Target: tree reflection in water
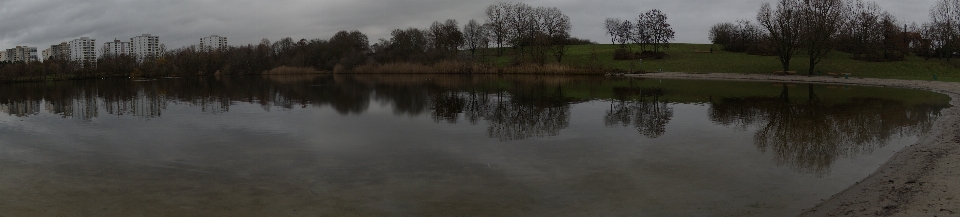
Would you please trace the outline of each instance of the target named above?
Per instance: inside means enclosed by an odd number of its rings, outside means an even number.
[[[485,120],[488,125],[487,132],[488,136],[502,141],[519,140],[533,137],[556,136],[563,129],[569,127],[570,109],[569,104],[573,101],[562,96],[562,87],[558,86],[554,90],[542,83],[534,85],[517,85],[522,87],[509,92],[497,90],[492,93],[472,91],[467,92],[443,90],[436,90],[431,94],[433,98],[432,103],[433,119],[438,122],[445,121],[451,123],[456,123],[461,113],[465,114],[467,120],[476,125],[480,119]]]
[[[228,112],[237,102],[260,105],[264,109],[291,109],[295,107],[328,107],[342,115],[362,114],[367,111],[373,102],[391,106],[395,115],[417,116],[428,113],[435,122],[455,123],[464,120],[472,124],[487,124],[487,136],[505,141],[557,135],[570,126],[571,104],[598,98],[610,100],[611,104],[604,117],[605,126],[633,126],[641,134],[649,138],[661,138],[675,113],[665,98],[690,103],[710,102],[708,112],[711,122],[741,130],[756,130],[753,137],[754,144],[760,151],[773,153],[776,162],[800,172],[820,175],[829,174],[831,165],[838,159],[868,153],[886,145],[892,138],[918,136],[931,127],[932,122],[947,104],[904,103],[911,95],[895,99],[876,94],[836,100],[831,94],[822,99],[814,91],[814,85],[806,85],[806,97],[793,99],[790,85],[780,85],[779,95],[749,96],[771,88],[747,85],[737,86],[734,91],[748,94],[735,97],[714,89],[722,89],[732,84],[700,83],[685,86],[647,83],[640,87],[632,81],[608,79],[553,77],[445,76],[369,76],[308,75],[304,76],[251,76],[162,79],[152,81],[98,80],[11,84],[0,86],[0,111],[18,117],[37,115],[43,111],[63,117],[90,120],[104,113],[149,118],[160,117],[170,105],[186,105],[210,113]]]
[[[260,105],[266,111],[277,108],[288,109],[295,107],[330,107],[342,115],[361,114],[369,109],[371,101],[392,106],[394,114],[415,116],[428,112],[436,122],[457,123],[463,117],[474,125],[484,120],[489,126],[487,132],[490,137],[506,141],[533,137],[554,136],[569,125],[570,104],[576,100],[563,98],[561,82],[547,82],[543,79],[534,77],[508,79],[513,86],[506,88],[490,88],[501,78],[444,77],[434,80],[407,76],[408,81],[383,81],[377,79],[389,76],[370,77],[354,76],[310,75],[306,76],[254,76],[212,77],[134,81],[120,79],[53,82],[49,83],[28,83],[0,86],[0,111],[19,117],[36,115],[45,110],[53,114],[59,114],[64,118],[94,119],[102,112],[112,115],[151,118],[160,117],[170,104],[198,107],[201,112],[217,113],[228,112],[235,103],[242,102]]]
[[[668,106],[668,102],[659,100],[664,94],[663,88],[652,88],[614,87],[613,91],[617,99],[606,113],[604,120],[607,126],[611,126],[619,124],[625,127],[629,125],[633,125],[639,133],[649,138],[656,138],[662,136],[666,131],[666,126],[673,116],[673,109]]]
[[[938,116],[941,108],[929,106],[919,106],[908,109],[903,102],[877,98],[853,98],[851,101],[831,104],[822,103],[815,93],[813,85],[807,85],[807,99],[796,102],[790,99],[789,88],[785,83],[778,97],[723,98],[712,102],[709,109],[710,120],[716,123],[741,129],[757,128],[753,138],[755,146],[762,152],[772,151],[777,165],[786,165],[798,172],[822,176],[830,173],[831,166],[838,158],[847,158],[871,152],[888,144],[893,136],[917,136],[930,128],[933,120]]]

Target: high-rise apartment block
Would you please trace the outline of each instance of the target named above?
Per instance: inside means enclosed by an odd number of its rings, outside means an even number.
[[[17,46],[15,48],[7,49],[6,48],[4,61],[11,62],[30,62],[39,61],[37,53],[37,47]]]
[[[103,56],[110,56],[129,55],[133,54],[131,42],[123,42],[119,40],[115,39],[114,41],[110,42],[105,42],[103,46]]]
[[[7,60],[7,56],[6,51],[0,51],[0,62],[8,61]]]
[[[70,51],[70,44],[66,42],[62,42],[59,44],[53,45],[49,48],[50,52],[50,55],[45,59],[54,59],[67,60],[71,58]]]
[[[51,52],[51,48],[47,48],[42,51],[42,53],[41,57],[43,61],[48,60],[50,58]]]
[[[91,39],[87,37],[83,37],[81,38],[72,40],[68,43],[69,49],[70,59],[78,64],[82,66],[87,66],[87,64],[92,64],[96,63],[97,57],[95,49],[95,39]]]
[[[161,54],[158,36],[153,36],[149,34],[145,34],[131,38],[132,53],[138,57],[138,61],[143,61],[144,58],[149,57],[159,57],[163,54]]]
[[[200,50],[207,52],[217,50],[224,50],[228,48],[227,41],[227,37],[223,37],[216,35],[212,35],[210,36],[201,38],[200,43]]]

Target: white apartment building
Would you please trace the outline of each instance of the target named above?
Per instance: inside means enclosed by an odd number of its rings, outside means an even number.
[[[5,50],[6,56],[5,61],[12,62],[30,62],[39,61],[37,53],[37,47],[17,46],[17,47]]]
[[[123,42],[119,40],[115,39],[114,41],[110,42],[105,42],[103,46],[103,54],[101,55],[108,56],[131,55],[133,54],[131,42]]]
[[[0,62],[7,61],[8,61],[7,58],[6,51],[0,51]]]
[[[91,39],[87,37],[81,37],[81,38],[72,40],[68,43],[69,49],[70,60],[77,62],[78,65],[84,66],[88,64],[92,64],[96,63],[97,59],[95,48],[95,39]]]
[[[42,60],[46,60],[50,58],[51,54],[51,48],[47,48],[42,51]]]
[[[142,35],[131,38],[131,48],[133,54],[137,56],[138,60],[142,62],[145,57],[158,57],[162,55],[160,50],[160,46],[158,36],[153,36],[149,34],[144,34]]]
[[[200,50],[206,52],[217,50],[224,50],[228,48],[227,41],[227,37],[223,37],[216,35],[212,35],[208,37],[204,37],[200,39]]]

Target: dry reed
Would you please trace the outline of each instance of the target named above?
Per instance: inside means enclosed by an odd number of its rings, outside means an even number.
[[[296,67],[284,66],[280,66],[264,72],[261,74],[268,75],[278,75],[301,74],[319,74],[324,72],[314,69],[310,67]]]
[[[430,64],[403,62],[380,64],[368,64],[357,67],[351,70],[335,70],[335,72],[340,73],[369,74],[555,74],[559,75],[588,74],[603,74],[597,71],[572,67],[554,63],[542,65],[532,64],[526,64],[515,66],[496,67],[490,64],[465,61],[458,61],[448,60]]]

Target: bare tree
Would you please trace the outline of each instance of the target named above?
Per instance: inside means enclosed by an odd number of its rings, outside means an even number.
[[[948,62],[956,52],[960,51],[960,0],[939,0],[931,10],[930,14],[931,18],[930,31],[934,46],[936,46],[937,52],[941,58],[946,57]]]
[[[422,30],[414,28],[409,28],[405,30],[399,29],[391,31],[391,38],[388,43],[390,46],[388,49],[388,58],[392,60],[405,61],[422,61],[424,57],[424,53],[428,50],[429,46],[426,32]]]
[[[486,48],[489,44],[488,37],[488,32],[487,27],[489,26],[479,24],[476,20],[470,20],[464,27],[463,29],[465,45],[466,49],[470,50],[472,56],[475,56],[477,50],[482,48]]]
[[[621,49],[625,49],[629,47],[627,47],[627,43],[631,41],[634,37],[634,31],[636,27],[631,21],[627,20],[623,20],[619,25],[617,29],[617,35],[618,33],[617,41],[620,45]]]
[[[917,33],[921,32],[919,27],[915,27],[912,34],[905,25],[902,29],[896,18],[891,14],[882,10],[876,3],[860,0],[850,1],[846,8],[845,16],[847,20],[838,35],[836,49],[852,53],[855,59],[870,61],[883,61],[902,60],[909,51],[909,44],[914,43],[915,48],[928,47],[929,43],[922,42]],[[919,52],[921,56],[924,52]]]
[[[555,7],[549,7],[551,8],[546,8],[541,11],[542,22],[541,23],[542,29],[549,38],[552,52],[558,63],[560,62],[566,51],[566,45],[568,44],[569,34],[571,29],[570,18]]]
[[[833,42],[836,37],[843,22],[842,16],[845,14],[843,10],[844,6],[840,0],[805,0],[800,4],[802,21],[803,37],[802,43],[809,57],[809,71],[808,73],[811,77],[814,73],[816,64],[818,64],[826,54],[830,52],[834,44]]]
[[[659,53],[661,47],[665,50],[669,48],[669,44],[675,37],[675,33],[670,25],[666,22],[667,16],[661,11],[657,9],[653,9],[645,13],[646,20],[644,21],[649,29],[650,33],[650,37],[655,53]]]
[[[621,48],[624,49],[626,48],[627,42],[634,40],[635,31],[636,27],[631,21],[627,20],[623,20],[615,18],[607,18],[605,21],[606,34],[611,35],[611,44],[620,44]]]
[[[750,53],[759,54],[765,54],[769,52],[765,47],[763,47],[766,41],[769,36],[765,29],[757,24],[752,22],[748,20],[739,20],[737,22],[739,33],[738,31],[739,44],[743,47],[743,51]]]
[[[905,55],[909,53],[910,33],[907,32],[907,25],[903,24],[902,28],[898,20],[891,14],[885,12],[879,23],[882,30],[883,39],[880,44],[880,52],[879,57],[883,60],[887,61],[902,60],[904,59]]]
[[[488,6],[485,12],[486,16],[486,25],[488,26],[490,41],[497,45],[497,54],[498,56],[502,55],[502,49],[504,44],[507,39],[508,31],[507,20],[509,4],[507,3],[500,3]]]
[[[762,41],[766,39],[766,34],[763,30],[763,28],[747,20],[739,20],[735,23],[720,23],[713,26],[709,32],[711,41],[717,44],[723,45],[723,49],[727,51],[736,52],[763,53],[761,47]]]
[[[868,59],[870,58],[863,55],[871,56],[871,49],[875,49],[881,40],[882,34],[882,30],[879,25],[879,20],[883,15],[879,6],[873,2],[865,2],[861,0],[850,1],[848,7],[848,12],[846,16],[847,21],[839,36],[845,42],[837,47],[842,50],[853,54],[855,59]]]
[[[713,25],[709,31],[709,39],[713,44],[717,44],[724,45],[731,43],[737,31],[736,25],[729,22],[721,23]]]
[[[432,51],[439,51],[443,50],[443,48],[445,37],[443,28],[443,24],[438,21],[434,21],[427,30],[427,34],[429,41],[430,47]]]
[[[763,3],[760,10],[758,11],[757,20],[769,33],[769,39],[784,71],[789,71],[790,61],[795,53],[802,37],[802,28],[803,24],[802,19],[801,0],[780,0],[775,9],[768,3]]]
[[[641,52],[645,50],[647,46],[653,43],[653,33],[651,19],[648,15],[650,15],[648,10],[648,12],[640,14],[637,19],[633,29],[631,30],[632,34],[631,40],[636,44],[640,45]]]
[[[929,41],[923,38],[923,30],[922,25],[916,22],[911,22],[911,24],[907,25],[905,30],[905,43],[907,43],[907,49],[910,51],[906,53],[913,53],[919,56],[929,58],[930,51]]]
[[[274,51],[274,53],[279,55],[280,54],[288,51],[292,49],[294,44],[293,39],[289,37],[285,37],[273,43],[271,47]]]
[[[558,62],[562,62],[562,59],[566,52],[570,43],[570,37],[569,32],[564,32],[553,36],[552,39],[553,43],[552,50],[554,56]]]
[[[435,21],[428,29],[428,36],[433,51],[447,55],[451,53],[455,53],[464,42],[463,33],[459,30],[458,21],[451,19],[449,19],[444,22]]]
[[[528,43],[528,38],[533,34],[531,30],[535,28],[534,8],[524,3],[515,3],[508,6],[507,22],[509,29],[509,43],[516,49],[520,49],[518,54],[522,54],[524,45]]]
[[[619,36],[618,32],[620,25],[623,21],[619,19],[613,18],[607,18],[605,21],[605,26],[606,34],[610,36],[611,38],[611,44],[616,44],[617,40]]]
[[[530,49],[530,54],[533,61],[541,65],[545,65],[551,43],[551,38],[548,32],[547,21],[548,17],[547,12],[547,8],[543,7],[537,7],[530,11],[529,17],[530,21],[526,36],[522,37],[523,44],[532,45],[532,49]]]
[[[445,49],[449,52],[456,53],[461,46],[465,43],[463,32],[460,30],[458,21],[454,19],[447,19],[443,24],[443,30],[446,37],[444,42],[445,44]]]
[[[352,31],[342,31],[338,32],[328,40],[331,48],[329,52],[331,56],[330,60],[335,61],[334,65],[339,65],[344,69],[349,70],[366,62],[367,57],[366,56],[370,51],[369,39],[366,35],[356,30]]]

